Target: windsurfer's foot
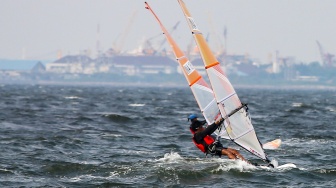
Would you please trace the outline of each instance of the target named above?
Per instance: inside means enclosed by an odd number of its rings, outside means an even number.
[[[270,163],[266,166],[269,167],[274,168],[274,165]]]

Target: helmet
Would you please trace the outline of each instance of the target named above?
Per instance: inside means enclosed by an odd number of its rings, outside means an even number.
[[[188,117],[188,121],[191,120],[196,119],[194,118],[198,118],[198,116],[196,114],[192,114]]]

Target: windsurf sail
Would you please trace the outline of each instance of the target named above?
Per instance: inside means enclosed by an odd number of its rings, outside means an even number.
[[[204,117],[208,124],[212,124],[220,115],[220,113],[212,90],[203,78],[200,73],[196,70],[192,64],[185,55],[163,25],[158,17],[150,7],[146,1],[145,4],[145,8],[149,10],[153,15],[159,24],[163,32],[172,49],[176,59],[189,85],[191,90]],[[223,137],[228,138],[228,136],[223,135]]]
[[[281,139],[275,139],[275,140],[265,143],[261,146],[263,146],[263,149],[274,150],[279,148],[281,144]]]
[[[226,131],[231,140],[237,144],[253,154],[258,157],[269,162],[269,160],[266,155],[252,125],[251,120],[247,112],[247,108],[246,104],[241,103],[236,92],[222,69],[218,61],[211,51],[202,33],[198,28],[193,18],[189,12],[185,4],[182,0],[178,0],[178,1],[183,12],[203,60],[207,75],[208,75],[210,82],[218,107],[223,118],[225,118],[224,125]]]

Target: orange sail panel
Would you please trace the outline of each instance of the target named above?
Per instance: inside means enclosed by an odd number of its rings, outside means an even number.
[[[145,3],[145,8],[149,10],[153,15],[159,24],[165,36],[173,51],[179,65],[182,70],[185,77],[195,98],[202,113],[208,124],[212,124],[216,120],[220,114],[214,95],[212,90],[200,74],[194,67],[173,39],[167,30],[163,25],[158,17],[150,7],[146,1]],[[227,138],[227,136],[223,136]]]
[[[241,102],[232,85],[226,76],[220,65],[218,61],[210,49],[202,33],[198,28],[194,20],[188,10],[185,4],[182,0],[178,0],[179,3],[192,33],[199,50],[204,63],[205,68],[211,84],[215,97],[218,106],[221,114],[225,119],[224,125],[227,133],[232,141],[264,160],[268,160],[266,155],[257,137],[253,126],[247,112],[245,107]]]

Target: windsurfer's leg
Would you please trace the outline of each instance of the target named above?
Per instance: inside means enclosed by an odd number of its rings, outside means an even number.
[[[221,151],[222,155],[224,155],[228,156],[229,159],[236,159],[236,156],[231,152],[227,149],[222,149]]]
[[[244,161],[249,162],[236,150],[231,148],[227,148],[228,152],[229,152],[236,157],[234,158],[236,159],[240,159]]]

